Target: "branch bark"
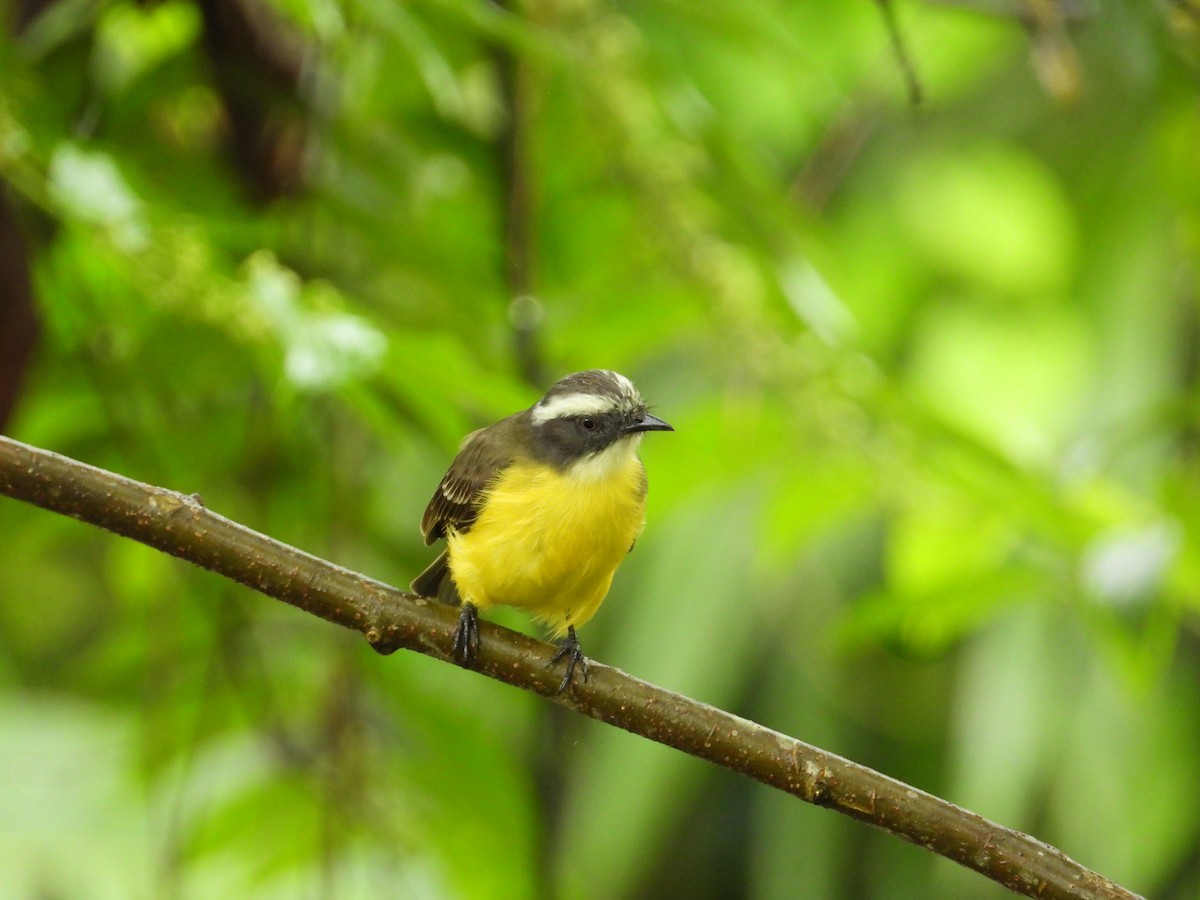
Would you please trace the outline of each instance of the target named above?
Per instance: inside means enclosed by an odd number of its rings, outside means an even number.
[[[538,694],[571,709],[748,776],[808,801],[882,828],[974,870],[1019,893],[1048,900],[1079,898],[1134,900],[1135,895],[1032,837],[1003,827],[941,799],[835,755],[710,706],[663,689],[593,661],[588,681],[556,695],[560,675],[546,666],[554,647],[489,622],[482,622],[478,670],[489,677]],[[388,586],[266,537],[205,508],[199,498],[145,484],[0,436],[0,493],[108,529],[213,571],[326,620],[362,633],[379,653],[404,648],[450,662],[456,610]]]

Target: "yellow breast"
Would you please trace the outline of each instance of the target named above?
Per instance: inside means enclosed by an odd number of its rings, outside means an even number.
[[[624,442],[611,450],[619,456],[603,460],[603,464],[584,463],[562,472],[543,464],[519,463],[511,466],[489,490],[479,516],[467,533],[448,535],[450,568],[462,598],[481,608],[500,604],[526,608],[561,636],[570,625],[578,626],[590,619],[607,593],[615,571],[644,527],[645,474],[633,441]]]

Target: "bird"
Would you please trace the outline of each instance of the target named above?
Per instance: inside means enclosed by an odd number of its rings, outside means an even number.
[[[650,411],[630,379],[607,369],[592,369],[563,376],[534,405],[467,435],[422,516],[421,529],[426,545],[445,539],[445,549],[411,584],[412,593],[460,606],[459,616],[453,639],[453,656],[460,665],[470,668],[479,648],[478,612],[499,605],[521,608],[546,625],[560,644],[548,667],[567,659],[559,693],[571,686],[577,667],[587,680],[587,666],[575,630],[592,618],[609,591],[615,572],[643,531],[647,476],[637,450],[645,433],[675,430]]]

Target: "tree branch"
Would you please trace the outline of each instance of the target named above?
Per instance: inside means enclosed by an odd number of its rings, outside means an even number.
[[[1078,864],[1054,848],[869,769],[759,725],[593,662],[588,681],[556,695],[560,675],[545,667],[554,647],[491,623],[482,622],[478,670],[492,678],[538,694],[584,714],[741,773],[813,803],[875,825],[977,871],[1019,893],[1048,900],[1056,898],[1136,899],[1136,895]],[[449,662],[456,610],[398,590],[268,538],[206,509],[198,498],[151,486],[0,436],[0,493],[106,528],[223,575],[329,621],[361,632],[378,652],[389,653],[404,647]]]

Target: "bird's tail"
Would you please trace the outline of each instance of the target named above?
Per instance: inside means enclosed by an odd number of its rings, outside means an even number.
[[[434,598],[449,605],[460,605],[461,599],[451,573],[448,560],[448,550],[444,550],[428,567],[413,580],[410,586],[411,591],[423,597]]]

